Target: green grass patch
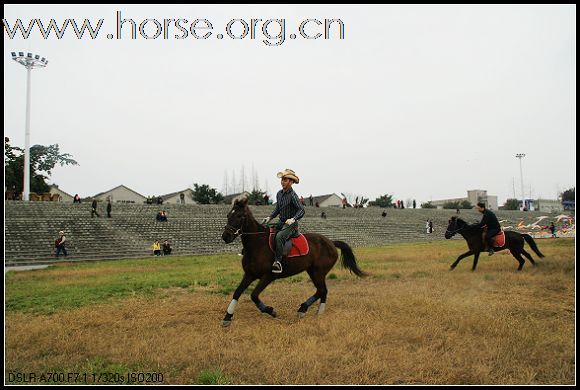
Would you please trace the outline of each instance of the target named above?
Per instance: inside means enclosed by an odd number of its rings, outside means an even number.
[[[231,384],[228,378],[218,370],[204,370],[199,373],[197,379],[196,384],[205,385],[226,385]]]
[[[187,292],[204,292],[231,296],[240,283],[243,273],[239,257],[235,254],[216,255],[179,257],[157,259],[127,260],[79,263],[72,265],[58,265],[46,269],[18,272],[11,271],[5,274],[5,311],[45,314],[51,314],[63,309],[71,309],[136,295],[162,296],[173,293],[172,289],[180,288]],[[438,277],[438,271],[445,272],[457,256],[465,251],[466,245],[463,240],[449,240],[430,243],[405,243],[388,245],[381,247],[355,248],[355,254],[360,268],[369,273],[373,279],[402,279],[404,274],[415,279]],[[524,269],[529,272],[574,274],[574,263],[565,262],[560,254],[574,247],[574,239],[546,239],[535,241],[547,258],[539,259],[533,254],[540,265],[534,269],[527,263]],[[512,259],[508,256],[501,256],[501,261],[481,262],[477,269],[487,273],[481,276],[489,282],[495,279],[489,272],[491,266],[504,268]],[[328,280],[351,280],[357,278],[344,270],[337,264],[328,276]],[[298,283],[309,280],[305,273],[278,280],[275,283]],[[465,259],[458,269],[466,269],[471,259]],[[249,294],[252,289],[251,285],[245,292]]]
[[[213,287],[213,290],[224,294],[233,292],[241,280],[242,272],[237,255],[221,255],[219,256],[205,256],[177,257],[161,262],[157,260],[128,260],[86,263],[70,266],[57,266],[46,269],[20,272],[10,272],[6,274],[6,293],[5,310],[49,314],[61,309],[74,308],[136,294],[143,295],[153,295],[160,289],[183,288],[203,289]]]

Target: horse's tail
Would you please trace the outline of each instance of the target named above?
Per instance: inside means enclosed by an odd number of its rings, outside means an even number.
[[[539,250],[535,242],[532,237],[528,234],[523,233],[522,235],[525,240],[529,245],[531,248],[540,258],[545,257]]]
[[[343,267],[349,269],[353,273],[360,277],[368,276],[368,274],[362,271],[357,265],[355,256],[350,246],[346,243],[342,241],[332,241],[335,246],[341,250],[341,260]]]

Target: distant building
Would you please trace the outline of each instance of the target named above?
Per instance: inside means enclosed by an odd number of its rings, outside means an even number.
[[[187,189],[164,195],[161,196],[164,204],[194,204],[198,203],[193,200],[193,190],[189,188]]]
[[[575,210],[575,201],[562,201],[562,203],[564,210]]]
[[[98,201],[105,201],[109,200],[113,203],[136,203],[141,204],[146,201],[146,197],[127,187],[123,185],[121,185],[110,190],[98,194],[92,197]]]
[[[559,213],[563,211],[564,207],[559,200],[538,199],[534,201],[534,206],[535,210],[542,212],[551,213]]]
[[[473,206],[480,202],[485,204],[488,209],[494,210],[498,210],[498,196],[488,195],[486,190],[467,190],[467,197],[459,198],[446,199],[442,200],[431,201],[431,204],[441,210],[445,204],[450,203],[460,202],[467,201]]]
[[[224,198],[223,202],[226,204],[231,204],[233,200],[239,196],[243,195],[249,198],[250,194],[248,191],[244,191],[244,192],[233,194],[228,195],[224,196]]]
[[[65,202],[72,202],[74,198],[75,197],[67,193],[60,189],[58,185],[54,184],[53,183],[50,187],[49,192],[50,193],[52,198],[58,198],[58,201]],[[56,197],[54,196],[57,195]]]
[[[336,194],[332,194],[317,196],[313,197],[313,203],[315,206],[318,202],[319,207],[342,207],[342,198]]]

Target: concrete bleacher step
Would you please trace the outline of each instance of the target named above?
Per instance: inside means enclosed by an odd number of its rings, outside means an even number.
[[[151,246],[154,240],[171,240],[174,254],[202,254],[235,252],[241,250],[241,243],[238,238],[233,244],[226,245],[221,238],[230,205],[155,205],[113,204],[112,218],[107,218],[104,205],[100,205],[101,218],[90,218],[90,204],[8,201],[5,205],[5,263],[53,261],[55,239],[59,230],[65,230],[68,242],[67,247],[71,259],[125,258],[146,256],[152,252]],[[377,208],[358,209],[322,208],[306,207],[306,215],[300,222],[300,231],[322,234],[332,239],[345,241],[354,247],[413,241],[442,240],[448,219],[456,214],[454,210],[414,209],[388,209],[386,219],[381,216],[383,209]],[[498,218],[511,221],[515,226],[520,219],[529,224],[546,213],[497,211]],[[273,206],[250,206],[251,212],[258,221],[272,212]],[[480,221],[481,215],[473,210],[462,210],[460,217],[469,222]],[[427,219],[434,220],[435,234],[425,235],[425,223]],[[165,209],[169,217],[167,222],[157,222],[154,215]],[[320,218],[321,210],[326,213],[327,219]]]

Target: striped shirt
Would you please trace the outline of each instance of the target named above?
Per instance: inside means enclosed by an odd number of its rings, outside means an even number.
[[[304,206],[301,204],[297,195],[291,187],[286,193],[284,190],[280,190],[277,194],[276,198],[277,200],[276,206],[270,217],[273,218],[279,215],[280,216],[280,220],[283,224],[287,219],[294,218],[296,221],[303,217],[305,213]]]

